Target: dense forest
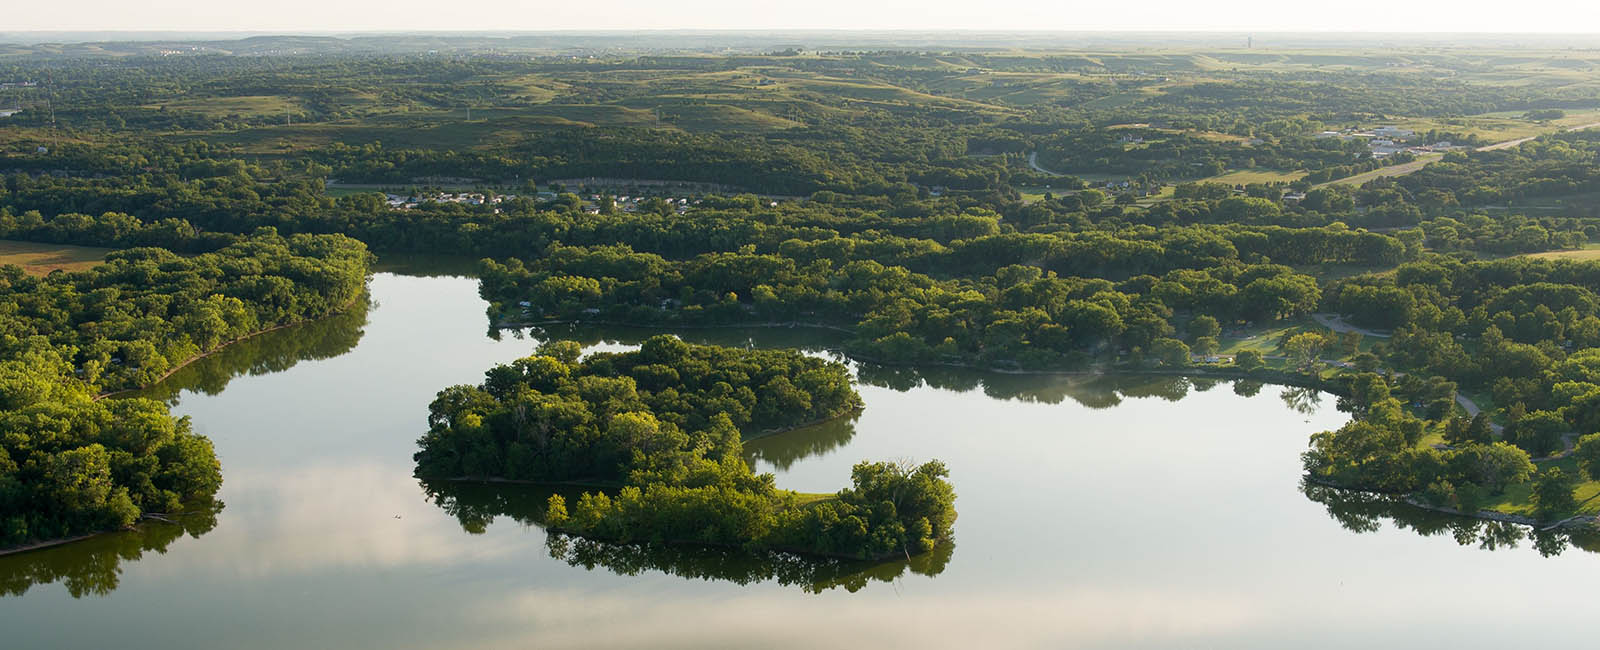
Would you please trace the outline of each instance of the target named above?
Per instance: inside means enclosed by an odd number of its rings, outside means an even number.
[[[491,327],[621,324],[662,326],[791,325],[840,329],[844,351],[892,381],[896,366],[1223,374],[1335,390],[1355,419],[1312,440],[1305,468],[1318,483],[1396,493],[1433,508],[1491,509],[1550,520],[1595,510],[1576,496],[1597,489],[1600,311],[1597,263],[1524,256],[1552,253],[1582,257],[1599,236],[1600,93],[1567,73],[1595,62],[1582,51],[1504,59],[1485,54],[1412,52],[1343,58],[1180,51],[1152,53],[840,51],[733,54],[423,50],[351,44],[346,52],[295,46],[292,54],[167,56],[129,45],[120,57],[19,48],[0,62],[0,106],[21,109],[0,122],[0,238],[118,248],[97,270],[36,278],[4,269],[8,413],[17,432],[69,412],[55,437],[9,437],[0,465],[7,545],[112,527],[214,492],[217,472],[205,443],[154,405],[95,396],[156,381],[186,360],[261,329],[329,315],[359,300],[369,250],[478,257]],[[942,466],[859,465],[853,488],[805,505],[738,462],[739,436],[833,415],[856,404],[842,369],[789,353],[722,351],[661,339],[633,353],[578,356],[565,345],[490,371],[483,385],[442,392],[417,459],[420,476],[599,482],[612,490],[552,506],[551,526],[600,539],[710,542],[869,557],[925,546],[949,534],[948,488]],[[910,487],[929,502],[882,509],[883,490]],[[711,511],[718,526],[680,527]]]
[[[430,407],[429,428],[416,455],[419,477],[500,478],[539,482],[575,482],[615,487],[611,490],[583,494],[569,509],[564,496],[551,494],[545,518],[553,529],[604,540],[690,543],[872,559],[928,550],[951,535],[954,496],[943,465],[934,460],[919,467],[862,462],[852,472],[853,486],[823,500],[803,503],[799,494],[775,488],[772,474],[755,475],[741,456],[743,436],[835,418],[861,407],[845,367],[790,351],[737,349],[689,344],[665,334],[647,340],[633,353],[593,353],[580,360],[578,344],[560,340],[543,344],[536,355],[488,370],[482,386],[455,386],[442,391]]]
[[[188,420],[171,417],[165,404],[147,398],[101,399],[103,392],[149,385],[190,360],[239,338],[280,325],[328,316],[362,297],[369,254],[361,243],[339,236],[298,235],[286,238],[265,230],[210,253],[186,257],[163,249],[137,248],[116,252],[91,270],[32,278],[13,265],[0,269],[5,314],[0,319],[0,430],[0,513],[5,513],[0,547],[74,536],[126,526],[144,517],[171,515],[202,504],[216,492],[223,478],[210,441],[192,432]]]

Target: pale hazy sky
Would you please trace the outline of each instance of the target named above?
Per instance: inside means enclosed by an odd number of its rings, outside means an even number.
[[[59,31],[110,30],[194,31],[211,30],[278,31],[439,30],[505,31],[560,29],[702,29],[1123,30],[1465,32],[1600,33],[1600,0],[1521,0],[1516,2],[1475,0],[1335,0],[1321,3],[1296,0],[1138,0],[1132,2],[1061,0],[567,0],[276,0],[269,2],[238,0],[19,0],[0,10],[0,31],[44,30]]]

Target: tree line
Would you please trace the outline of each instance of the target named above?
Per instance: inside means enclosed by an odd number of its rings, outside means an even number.
[[[742,437],[767,429],[791,427],[839,416],[861,407],[845,366],[787,350],[747,350],[690,344],[665,335],[649,338],[634,352],[581,354],[577,343],[562,340],[543,344],[535,355],[490,369],[481,385],[448,387],[430,406],[429,428],[416,455],[418,475],[427,478],[501,478],[541,482],[572,481],[610,486],[613,490],[585,493],[571,507],[559,493],[549,497],[545,519],[553,529],[586,537],[623,542],[673,542],[877,559],[900,553],[927,551],[950,534],[954,499],[943,465],[934,461],[918,467],[862,462],[853,470],[853,486],[817,503],[803,504],[798,494],[775,488],[771,474],[755,475],[742,457]]]
[[[281,236],[265,230],[212,252],[185,257],[163,249],[137,248],[111,253],[104,264],[82,271],[32,278],[13,265],[0,268],[0,302],[8,306],[0,316],[0,485],[0,547],[76,536],[126,526],[146,516],[172,514],[203,507],[221,483],[220,469],[209,439],[192,432],[187,418],[172,418],[163,402],[141,398],[99,399],[104,392],[150,385],[181,364],[240,337],[279,325],[326,316],[352,303],[363,292],[369,254],[361,243],[340,236]]]

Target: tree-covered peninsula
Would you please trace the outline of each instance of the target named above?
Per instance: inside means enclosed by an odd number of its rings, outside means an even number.
[[[369,256],[363,244],[339,235],[296,235],[285,239],[268,229],[212,252],[186,257],[162,249],[140,248],[111,253],[104,264],[85,271],[30,277],[15,266],[0,267],[0,549],[84,535],[126,526],[144,517],[175,514],[213,497],[221,483],[220,466],[209,440],[191,431],[188,419],[171,417],[165,404],[151,399],[103,399],[105,392],[149,385],[182,365],[239,338],[274,327],[331,314],[362,296]]]
[[[749,350],[688,344],[671,336],[655,336],[634,352],[592,354],[580,360],[578,344],[567,341],[545,344],[532,356],[489,370],[481,386],[456,386],[442,390],[430,407],[429,432],[418,441],[417,474],[425,478],[472,478],[592,484],[606,491],[585,494],[570,506],[559,494],[551,497],[545,519],[555,530],[608,541],[683,543],[781,550],[818,555],[877,558],[928,551],[951,534],[954,495],[944,465],[934,460],[921,466],[861,462],[852,471],[853,486],[831,496],[805,495],[776,488],[771,474],[755,474],[741,456],[743,435],[790,428],[850,413],[862,405],[844,365],[785,350]]]

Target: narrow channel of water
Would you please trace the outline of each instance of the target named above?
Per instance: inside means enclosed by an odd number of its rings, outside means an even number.
[[[1331,397],[1279,387],[1165,378],[1093,379],[859,367],[866,408],[858,417],[750,442],[746,453],[785,488],[828,492],[847,484],[850,465],[861,460],[942,458],[950,467],[960,510],[954,546],[912,561],[875,566],[820,565],[734,554],[645,551],[548,542],[537,524],[538,490],[423,485],[411,476],[413,452],[433,393],[448,384],[477,382],[487,367],[528,353],[534,342],[517,336],[489,337],[473,279],[376,274],[368,311],[263,336],[197,364],[153,390],[216,442],[226,476],[220,512],[49,550],[0,558],[0,623],[10,648],[155,648],[966,647],[1194,647],[1509,646],[1587,640],[1589,633],[1560,602],[1580,602],[1600,571],[1600,556],[1576,549],[1548,557],[1518,530],[1401,511],[1401,524],[1385,505],[1301,488],[1299,458],[1309,434],[1344,422]],[[683,331],[688,340],[827,349],[827,334],[791,330]],[[584,329],[572,335],[611,347],[637,341],[646,331]]]

